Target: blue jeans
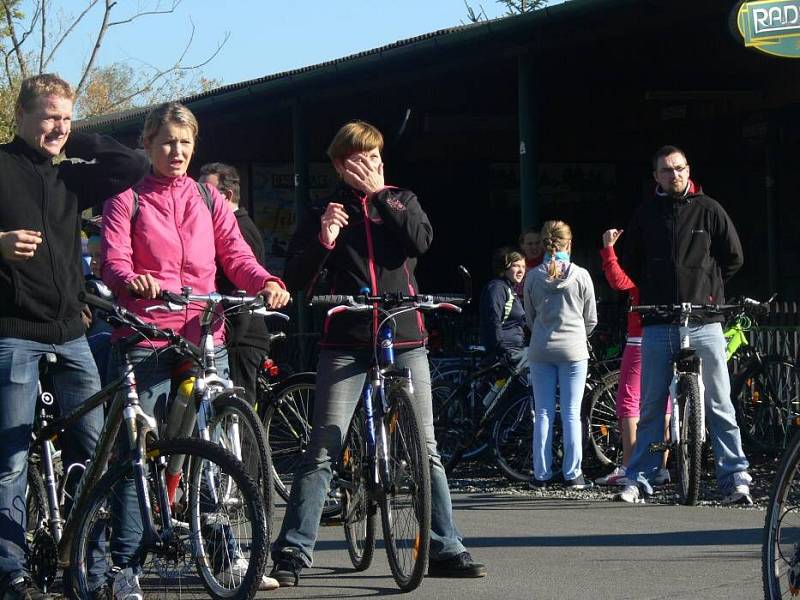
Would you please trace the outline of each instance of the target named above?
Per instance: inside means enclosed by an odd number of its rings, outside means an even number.
[[[704,398],[706,417],[715,458],[715,470],[718,486],[723,493],[727,493],[733,482],[733,473],[746,471],[749,465],[742,448],[741,438],[730,396],[730,383],[725,354],[725,342],[720,323],[713,324],[692,327],[690,333],[691,346],[695,349],[702,360],[702,378],[705,389]],[[637,429],[637,443],[627,471],[627,478],[640,482],[648,493],[653,492],[650,483],[661,466],[661,454],[649,452],[649,444],[664,441],[665,398],[673,375],[672,358],[680,346],[678,325],[653,325],[643,328],[640,420]]]
[[[372,358],[372,351],[321,350],[318,362],[313,430],[310,445],[295,473],[287,509],[279,536],[273,544],[272,553],[273,560],[280,560],[284,554],[292,554],[301,558],[307,566],[312,566],[313,554],[324,503],[328,493],[332,476],[331,463],[339,458],[350,422],[361,397],[361,393]],[[432,510],[430,559],[435,560],[449,558],[465,551],[460,534],[453,521],[452,506],[446,475],[437,449],[434,435],[429,365],[425,348],[396,351],[396,363],[399,367],[411,369],[417,410],[421,413],[431,468]]]
[[[542,362],[531,362],[529,366],[534,401],[535,413],[533,440],[533,465],[534,477],[538,480],[546,481],[552,479],[553,438],[553,428],[555,419],[557,387],[560,392],[559,400],[563,437],[564,454],[562,468],[564,479],[571,480],[581,477],[582,445],[581,407],[588,367],[588,360],[548,363]]]
[[[0,580],[12,578],[26,571],[26,496],[28,456],[35,411],[40,360],[45,353],[54,353],[58,361],[48,368],[62,414],[72,411],[100,389],[100,379],[86,339],[82,337],[65,343],[55,345],[8,337],[0,338],[0,446]],[[103,423],[103,408],[99,407],[89,413],[60,437],[64,465],[83,463],[92,457]]]
[[[172,371],[183,359],[175,352],[170,350],[154,355],[151,348],[135,348],[128,353],[129,360],[134,365],[140,406],[145,413],[156,418],[161,424],[166,416],[167,404],[171,389]],[[122,568],[130,567],[138,572],[140,557],[138,551],[142,539],[143,525],[134,480],[126,478],[118,485],[111,503],[112,531],[110,546],[113,565]],[[227,355],[223,349],[217,352],[216,364],[220,377],[228,378]],[[123,426],[118,436],[117,443],[121,456],[127,456],[129,452],[127,434]],[[122,365],[115,352],[115,372],[122,374]]]

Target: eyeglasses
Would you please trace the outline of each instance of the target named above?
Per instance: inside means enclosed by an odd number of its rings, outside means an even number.
[[[659,169],[659,173],[666,175],[672,174],[673,172],[677,174],[681,174],[689,168],[689,164],[685,164],[685,165],[673,167],[664,167]]]

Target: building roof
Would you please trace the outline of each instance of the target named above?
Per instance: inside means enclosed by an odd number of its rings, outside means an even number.
[[[521,15],[501,18],[439,30],[395,42],[373,49],[317,64],[228,85],[179,99],[194,111],[212,107],[220,107],[232,102],[239,102],[245,97],[265,96],[277,91],[285,91],[286,87],[312,84],[332,74],[336,75],[373,65],[375,61],[389,61],[406,59],[424,53],[502,40],[517,43],[530,42],[530,38],[519,39],[546,26],[581,18],[590,14],[599,14],[621,7],[635,5],[642,0],[570,0],[565,3],[540,9]],[[127,110],[81,120],[74,124],[75,130],[108,130],[127,129],[132,125],[142,121],[151,107],[138,107]]]

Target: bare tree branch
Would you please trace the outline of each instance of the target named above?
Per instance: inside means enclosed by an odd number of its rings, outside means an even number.
[[[173,13],[182,0],[173,0],[172,5],[170,9],[163,10],[159,10],[147,11],[140,12],[127,19],[122,20],[109,23],[108,27],[129,23],[141,17],[151,15],[155,15],[168,14]]]
[[[12,48],[7,52],[15,52],[21,75],[27,77],[28,72],[26,59],[21,49],[22,45],[34,29],[38,20],[41,8],[38,2],[36,6],[36,11],[31,21],[30,28],[19,38],[18,38],[10,3],[4,0],[3,5],[5,15],[8,28],[8,34],[12,41]]]
[[[104,38],[108,30],[110,13],[117,2],[113,0],[105,0],[105,6],[102,23],[98,32],[97,38],[89,60],[85,68],[78,85],[75,89],[75,95],[79,96],[92,70]]]
[[[90,0],[86,7],[72,22],[50,51],[42,66],[42,70],[48,66],[58,49],[65,40],[72,32],[90,10],[96,5],[99,0]]]
[[[39,58],[38,73],[43,73],[43,64],[46,41],[46,10],[47,0],[42,0],[41,3],[41,30],[40,28],[41,37],[39,53]]]

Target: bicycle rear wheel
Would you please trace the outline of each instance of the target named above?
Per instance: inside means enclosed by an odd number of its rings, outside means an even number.
[[[685,374],[678,379],[678,394],[681,419],[681,440],[677,446],[676,457],[679,483],[678,487],[681,503],[685,505],[695,505],[699,495],[703,454],[702,449],[702,437],[704,425],[702,417],[701,398],[696,374]]]
[[[599,462],[601,466],[620,465],[622,456],[622,443],[616,411],[616,399],[620,374],[618,370],[604,377],[592,392],[585,416],[587,427],[587,435],[592,456]]]
[[[787,359],[779,357],[765,357],[760,363],[756,360],[749,361],[735,376],[732,396],[743,441],[750,449],[776,454],[783,450],[788,439],[791,417],[800,414],[800,379],[793,363]]]
[[[140,585],[148,599],[174,598],[176,590],[185,598],[246,599],[253,598],[258,588],[265,566],[267,547],[266,519],[258,486],[248,475],[241,462],[220,446],[198,439],[176,439],[154,442],[148,446],[145,469],[149,495],[148,505],[156,530],[157,539],[145,539],[140,514],[122,513],[122,498],[133,487],[134,469],[132,460],[110,469],[90,492],[77,515],[71,555],[77,598],[87,598],[103,584],[110,584],[111,568],[116,559],[118,567],[130,566],[138,570]],[[166,497],[164,470],[169,458],[177,455],[184,456],[184,472],[168,523],[160,508],[159,497]],[[127,534],[121,540],[123,526]]]
[[[772,487],[765,520],[762,550],[762,577],[764,596],[767,600],[776,600],[786,597],[794,597],[800,586],[800,430],[794,434],[778,467]]]
[[[449,383],[441,382],[431,386],[432,406],[434,418],[434,431],[438,450],[443,464],[448,472],[463,460],[469,460],[476,457],[486,450],[487,445],[481,442],[473,443],[473,426],[469,411],[469,399],[461,392],[459,387]]]
[[[530,480],[532,476],[532,447],[533,425],[531,398],[529,393],[511,400],[501,411],[499,418],[495,421],[492,431],[492,442],[494,446],[495,458],[498,465],[507,477],[513,482]]]
[[[349,556],[356,571],[366,570],[371,565],[375,547],[377,508],[369,491],[366,478],[368,468],[364,435],[364,423],[362,410],[358,410],[354,415],[347,434],[341,460],[340,473],[340,484],[342,491],[342,519]]]
[[[389,409],[383,424],[386,437],[388,460],[386,467],[389,480],[382,481],[383,491],[381,501],[383,534],[391,572],[399,588],[404,591],[416,590],[424,576],[429,554],[431,515],[431,491],[429,459],[421,421],[414,407],[413,397],[401,383],[389,383],[388,396]]]

